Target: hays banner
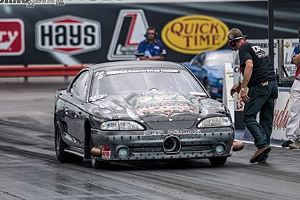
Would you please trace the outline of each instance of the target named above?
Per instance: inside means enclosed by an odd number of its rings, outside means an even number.
[[[37,23],[35,28],[36,32],[36,46],[38,50],[52,52],[57,52],[70,55],[74,55],[90,51],[96,50],[100,48],[101,40],[101,34],[100,23],[96,21],[78,17],[72,16],[60,16],[62,17],[53,18],[44,20]]]
[[[229,28],[238,27],[251,39],[268,39],[268,15],[256,13],[267,13],[268,6],[266,1],[254,2],[245,1],[241,2],[200,2],[182,1],[177,3],[141,3],[119,4],[110,3],[100,4],[67,4],[61,6],[38,5],[33,9],[29,9],[24,6],[18,6],[0,7],[0,65],[29,64],[67,64],[98,63],[119,60],[133,60],[135,51],[139,42],[145,39],[144,34],[147,27],[154,26],[158,32],[158,38],[162,40],[166,47],[167,53],[166,59],[175,62],[188,62],[196,55],[202,51],[229,48],[226,42],[226,33]],[[285,7],[274,2],[274,9],[277,13],[274,20],[275,24],[275,38],[298,38],[298,27],[297,23],[300,19],[300,1],[294,2],[285,2]]]

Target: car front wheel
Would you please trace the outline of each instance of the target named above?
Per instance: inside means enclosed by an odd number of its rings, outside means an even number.
[[[109,163],[105,161],[101,161],[97,160],[98,159],[94,156],[90,155],[91,165],[94,169],[97,169],[104,168],[108,167]],[[93,146],[94,148],[94,144],[91,137],[90,139],[90,148],[91,150]]]
[[[211,157],[213,158],[209,158],[210,163],[212,167],[219,167],[224,166],[225,162],[226,164],[227,158],[228,157]]]

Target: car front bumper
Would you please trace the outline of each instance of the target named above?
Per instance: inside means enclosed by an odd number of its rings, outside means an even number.
[[[181,131],[177,130],[159,131],[155,130],[145,131],[133,131],[129,132],[119,131],[102,131],[94,129],[92,131],[92,138],[95,146],[101,148],[105,145],[105,149],[102,149],[102,155],[96,158],[98,160],[108,160],[112,161],[131,160],[150,160],[173,159],[201,158],[220,157],[226,157],[230,156],[232,143],[234,138],[234,132],[232,128],[228,127],[229,128],[216,128],[192,130],[183,130]],[[179,148],[172,152],[167,151],[171,149],[166,149],[166,140],[170,137],[178,142]],[[128,152],[127,156],[120,156],[119,152],[120,148],[126,148]],[[216,146],[221,144],[224,148],[223,152],[217,152]]]

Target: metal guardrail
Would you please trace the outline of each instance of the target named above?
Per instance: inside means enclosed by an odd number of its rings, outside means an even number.
[[[29,77],[56,76],[74,76],[83,68],[88,65],[70,65],[72,66],[66,65],[25,65],[13,66],[9,66],[5,65],[7,66],[0,66],[0,76],[1,78],[22,77]]]

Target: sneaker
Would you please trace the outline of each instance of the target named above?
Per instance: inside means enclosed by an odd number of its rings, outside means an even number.
[[[236,140],[234,140],[233,143],[232,147],[232,151],[239,151],[243,149],[244,149],[244,143],[240,141]]]
[[[290,146],[287,146],[291,149],[300,149],[300,142],[294,142],[288,145]]]
[[[250,160],[250,163],[254,163],[259,161],[260,160],[267,154],[271,151],[271,147],[267,146],[269,147],[263,147],[257,150],[253,156]]]
[[[292,140],[288,140],[282,143],[282,147],[290,147],[288,146],[294,142]]]

